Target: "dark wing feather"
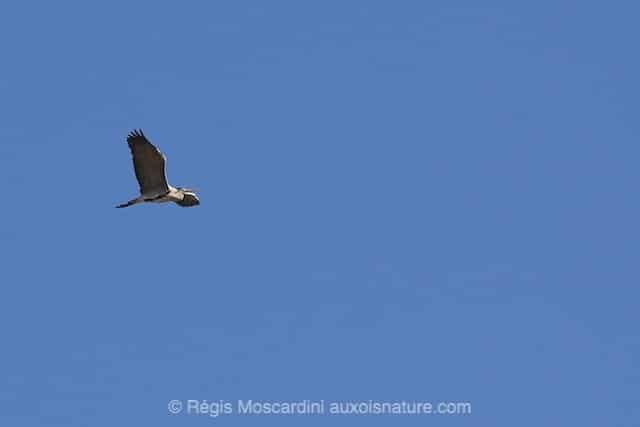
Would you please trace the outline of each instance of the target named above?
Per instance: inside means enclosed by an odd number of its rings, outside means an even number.
[[[165,170],[166,158],[145,136],[141,130],[134,130],[127,136],[127,142],[132,153],[134,166],[136,177],[140,187],[141,194],[160,194],[169,191]]]

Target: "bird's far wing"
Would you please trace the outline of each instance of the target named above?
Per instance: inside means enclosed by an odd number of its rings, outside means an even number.
[[[140,192],[144,195],[158,195],[169,191],[165,170],[166,158],[145,136],[141,130],[134,130],[127,136],[127,142],[132,153],[135,172],[137,180],[140,186]]]

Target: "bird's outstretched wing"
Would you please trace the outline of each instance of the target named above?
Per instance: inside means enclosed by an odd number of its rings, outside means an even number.
[[[140,191],[143,196],[154,196],[165,193],[169,191],[165,170],[166,157],[147,139],[141,130],[134,130],[127,136],[127,142],[132,153],[134,166],[136,177],[140,187]]]

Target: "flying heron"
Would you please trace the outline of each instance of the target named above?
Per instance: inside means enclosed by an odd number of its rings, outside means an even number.
[[[163,203],[168,202],[174,202],[183,207],[197,206],[201,203],[194,191],[188,188],[174,187],[168,184],[165,171],[166,158],[145,136],[141,130],[135,130],[130,132],[127,138],[127,142],[132,153],[135,173],[140,187],[140,196],[123,204],[116,206],[116,208],[122,208],[145,202]]]

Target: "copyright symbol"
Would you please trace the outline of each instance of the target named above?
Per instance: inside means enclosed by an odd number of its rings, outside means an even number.
[[[177,414],[181,412],[183,406],[181,401],[179,400],[170,400],[168,404],[168,410],[170,414]]]

